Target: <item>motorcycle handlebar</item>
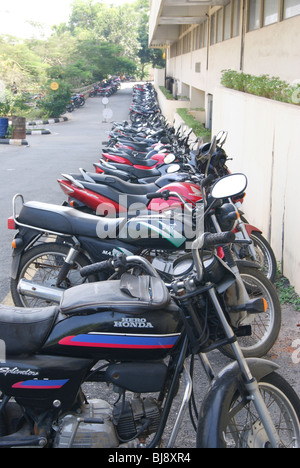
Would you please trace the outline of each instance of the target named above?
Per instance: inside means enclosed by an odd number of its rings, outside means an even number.
[[[213,174],[209,174],[208,176],[201,181],[201,185],[203,188],[210,185],[213,181],[214,181],[215,177]]]
[[[194,241],[193,246],[194,249],[203,248],[208,248],[217,245],[222,244],[226,244],[234,242],[235,238],[235,233],[231,231],[227,231],[229,232],[216,233],[210,234],[212,233],[206,233],[202,236]]]
[[[105,270],[113,268],[111,261],[112,260],[105,260],[107,261],[98,262],[81,268],[80,270],[80,274],[82,277],[86,277],[99,272],[102,270]]]
[[[150,193],[146,195],[147,199],[164,198],[165,200],[169,197],[170,193],[170,191],[168,190],[167,190],[160,192]]]

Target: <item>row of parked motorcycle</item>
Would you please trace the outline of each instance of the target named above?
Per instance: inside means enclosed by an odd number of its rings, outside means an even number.
[[[185,412],[189,408],[197,447],[275,448],[300,446],[300,400],[288,382],[277,371],[278,365],[263,358],[276,342],[281,324],[281,309],[273,283],[276,265],[271,247],[259,229],[249,224],[241,211],[248,181],[243,173],[231,174],[226,164],[228,157],[225,151],[226,132],[221,132],[208,143],[190,142],[191,135],[175,128],[161,115],[153,85],[146,83],[134,86],[130,111],[131,121],[115,122],[93,171],[79,170],[77,174],[65,174],[57,181],[67,197],[61,205],[25,201],[21,195],[15,195],[9,228],[17,231],[14,238],[11,273],[11,292],[17,309],[0,306],[0,339],[6,343],[6,371],[0,374],[0,387],[3,397],[0,409],[0,446],[76,447],[99,448],[176,447],[176,440]],[[212,367],[210,352],[218,350],[232,360],[218,375]],[[196,383],[202,376],[208,379],[207,393],[199,409]],[[94,400],[86,398],[82,384],[87,382],[99,386],[99,392]],[[109,397],[100,397],[103,385],[108,384],[116,393],[115,404],[108,403]],[[167,436],[167,429],[172,408],[177,415]],[[181,408],[174,409],[176,395],[181,395]]]
[[[93,97],[102,96],[107,97],[111,96],[117,92],[120,88],[121,84],[121,80],[119,76],[117,76],[103,81],[94,86],[94,89],[90,91],[89,96],[89,97]]]
[[[66,110],[68,112],[72,112],[76,109],[78,109],[84,106],[85,102],[85,95],[82,93],[73,93],[71,97],[71,100],[69,104],[67,105]]]

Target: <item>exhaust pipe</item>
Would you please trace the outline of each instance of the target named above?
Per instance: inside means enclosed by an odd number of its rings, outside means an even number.
[[[54,287],[48,287],[25,279],[21,279],[18,284],[18,292],[23,295],[37,298],[47,300],[53,302],[60,303],[64,290]]]

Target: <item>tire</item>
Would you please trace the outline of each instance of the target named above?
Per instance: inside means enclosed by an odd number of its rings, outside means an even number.
[[[20,280],[25,277],[29,280],[34,279],[34,281],[42,284],[45,286],[55,285],[57,276],[60,270],[64,260],[69,252],[70,246],[64,244],[52,243],[45,243],[36,246],[27,251],[23,256],[20,263],[18,274],[16,279],[11,278],[11,294],[15,305],[19,307],[46,307],[54,304],[53,302],[27,296],[21,295],[18,291],[17,287]],[[73,268],[69,272],[66,279],[61,285],[62,289],[67,289],[82,283],[86,281],[80,276],[79,269],[92,263],[83,254],[79,253]],[[90,282],[96,281],[95,276],[91,276],[87,279]],[[45,269],[45,261],[49,262]]]
[[[269,448],[270,446],[268,439],[252,401],[247,399],[246,395],[241,395],[240,387],[231,399],[227,398],[224,393],[224,401],[222,405],[222,409],[219,420],[218,434],[223,438],[224,445],[230,448]],[[271,417],[281,439],[282,446],[286,448],[300,448],[300,401],[296,393],[284,378],[274,372],[259,381],[259,387],[264,400],[268,408]],[[197,433],[197,448],[200,443]]]
[[[277,264],[275,256],[273,251],[270,245],[266,239],[257,231],[254,231],[249,235],[256,253],[256,260],[259,264],[261,270],[269,280],[274,284],[276,276],[277,268]],[[248,255],[243,257],[246,260],[252,260],[251,256]]]
[[[240,273],[249,295],[250,299],[255,298],[262,297],[267,301],[268,307],[266,312],[256,314],[248,315],[247,322],[251,321],[252,335],[248,337],[239,337],[238,341],[243,353],[246,358],[253,357],[263,357],[268,353],[275,343],[279,334],[281,326],[281,307],[276,289],[272,284],[259,269],[240,266],[239,269]],[[230,345],[222,346],[222,352],[229,357],[233,357]]]

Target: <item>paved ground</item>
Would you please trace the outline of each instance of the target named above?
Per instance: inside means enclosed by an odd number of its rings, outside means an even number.
[[[40,126],[51,130],[51,135],[28,135],[26,139],[30,146],[12,146],[0,144],[0,214],[0,232],[1,236],[0,255],[0,302],[4,299],[9,291],[9,278],[11,251],[11,243],[14,232],[7,230],[7,219],[12,213],[12,198],[17,193],[23,194],[25,201],[34,200],[52,203],[61,204],[66,198],[56,181],[63,173],[78,172],[78,168],[82,167],[89,171],[94,171],[93,163],[98,161],[102,145],[102,141],[107,140],[107,135],[111,127],[111,122],[104,123],[102,114],[104,109],[101,97],[87,99],[84,107],[66,115],[70,120],[66,122]],[[110,97],[108,106],[113,112],[113,119],[120,121],[128,118],[132,89],[128,86],[118,93]]]
[[[0,224],[1,243],[0,250],[0,302],[10,304],[9,288],[10,248],[13,232],[6,229],[6,218],[11,215],[11,199],[15,193],[22,193],[26,200],[36,200],[61,204],[65,197],[55,180],[64,172],[77,172],[79,167],[83,167],[87,170],[93,170],[92,163],[98,160],[100,154],[101,142],[106,139],[107,133],[111,127],[111,122],[105,123],[102,116],[103,106],[100,98],[88,99],[85,106],[72,114],[68,114],[70,121],[44,126],[52,131],[52,135],[31,135],[27,137],[29,147],[19,147],[0,145],[1,180],[0,189],[0,211],[1,215]],[[300,314],[291,307],[283,307],[283,321],[280,336],[275,346],[267,357],[280,365],[280,372],[292,385],[300,396]],[[131,90],[129,85],[110,98],[109,106],[113,111],[113,120],[121,121],[128,117],[128,110],[130,102]],[[187,414],[177,442],[178,447],[193,447],[195,443],[195,434]],[[207,388],[207,382],[202,372],[198,362],[196,362],[195,382],[197,403],[201,402]],[[212,352],[210,356],[215,370],[221,370],[229,361],[218,352]],[[88,394],[95,397],[99,395],[95,387],[89,386],[87,390]],[[174,424],[175,412],[169,426],[169,431]]]

